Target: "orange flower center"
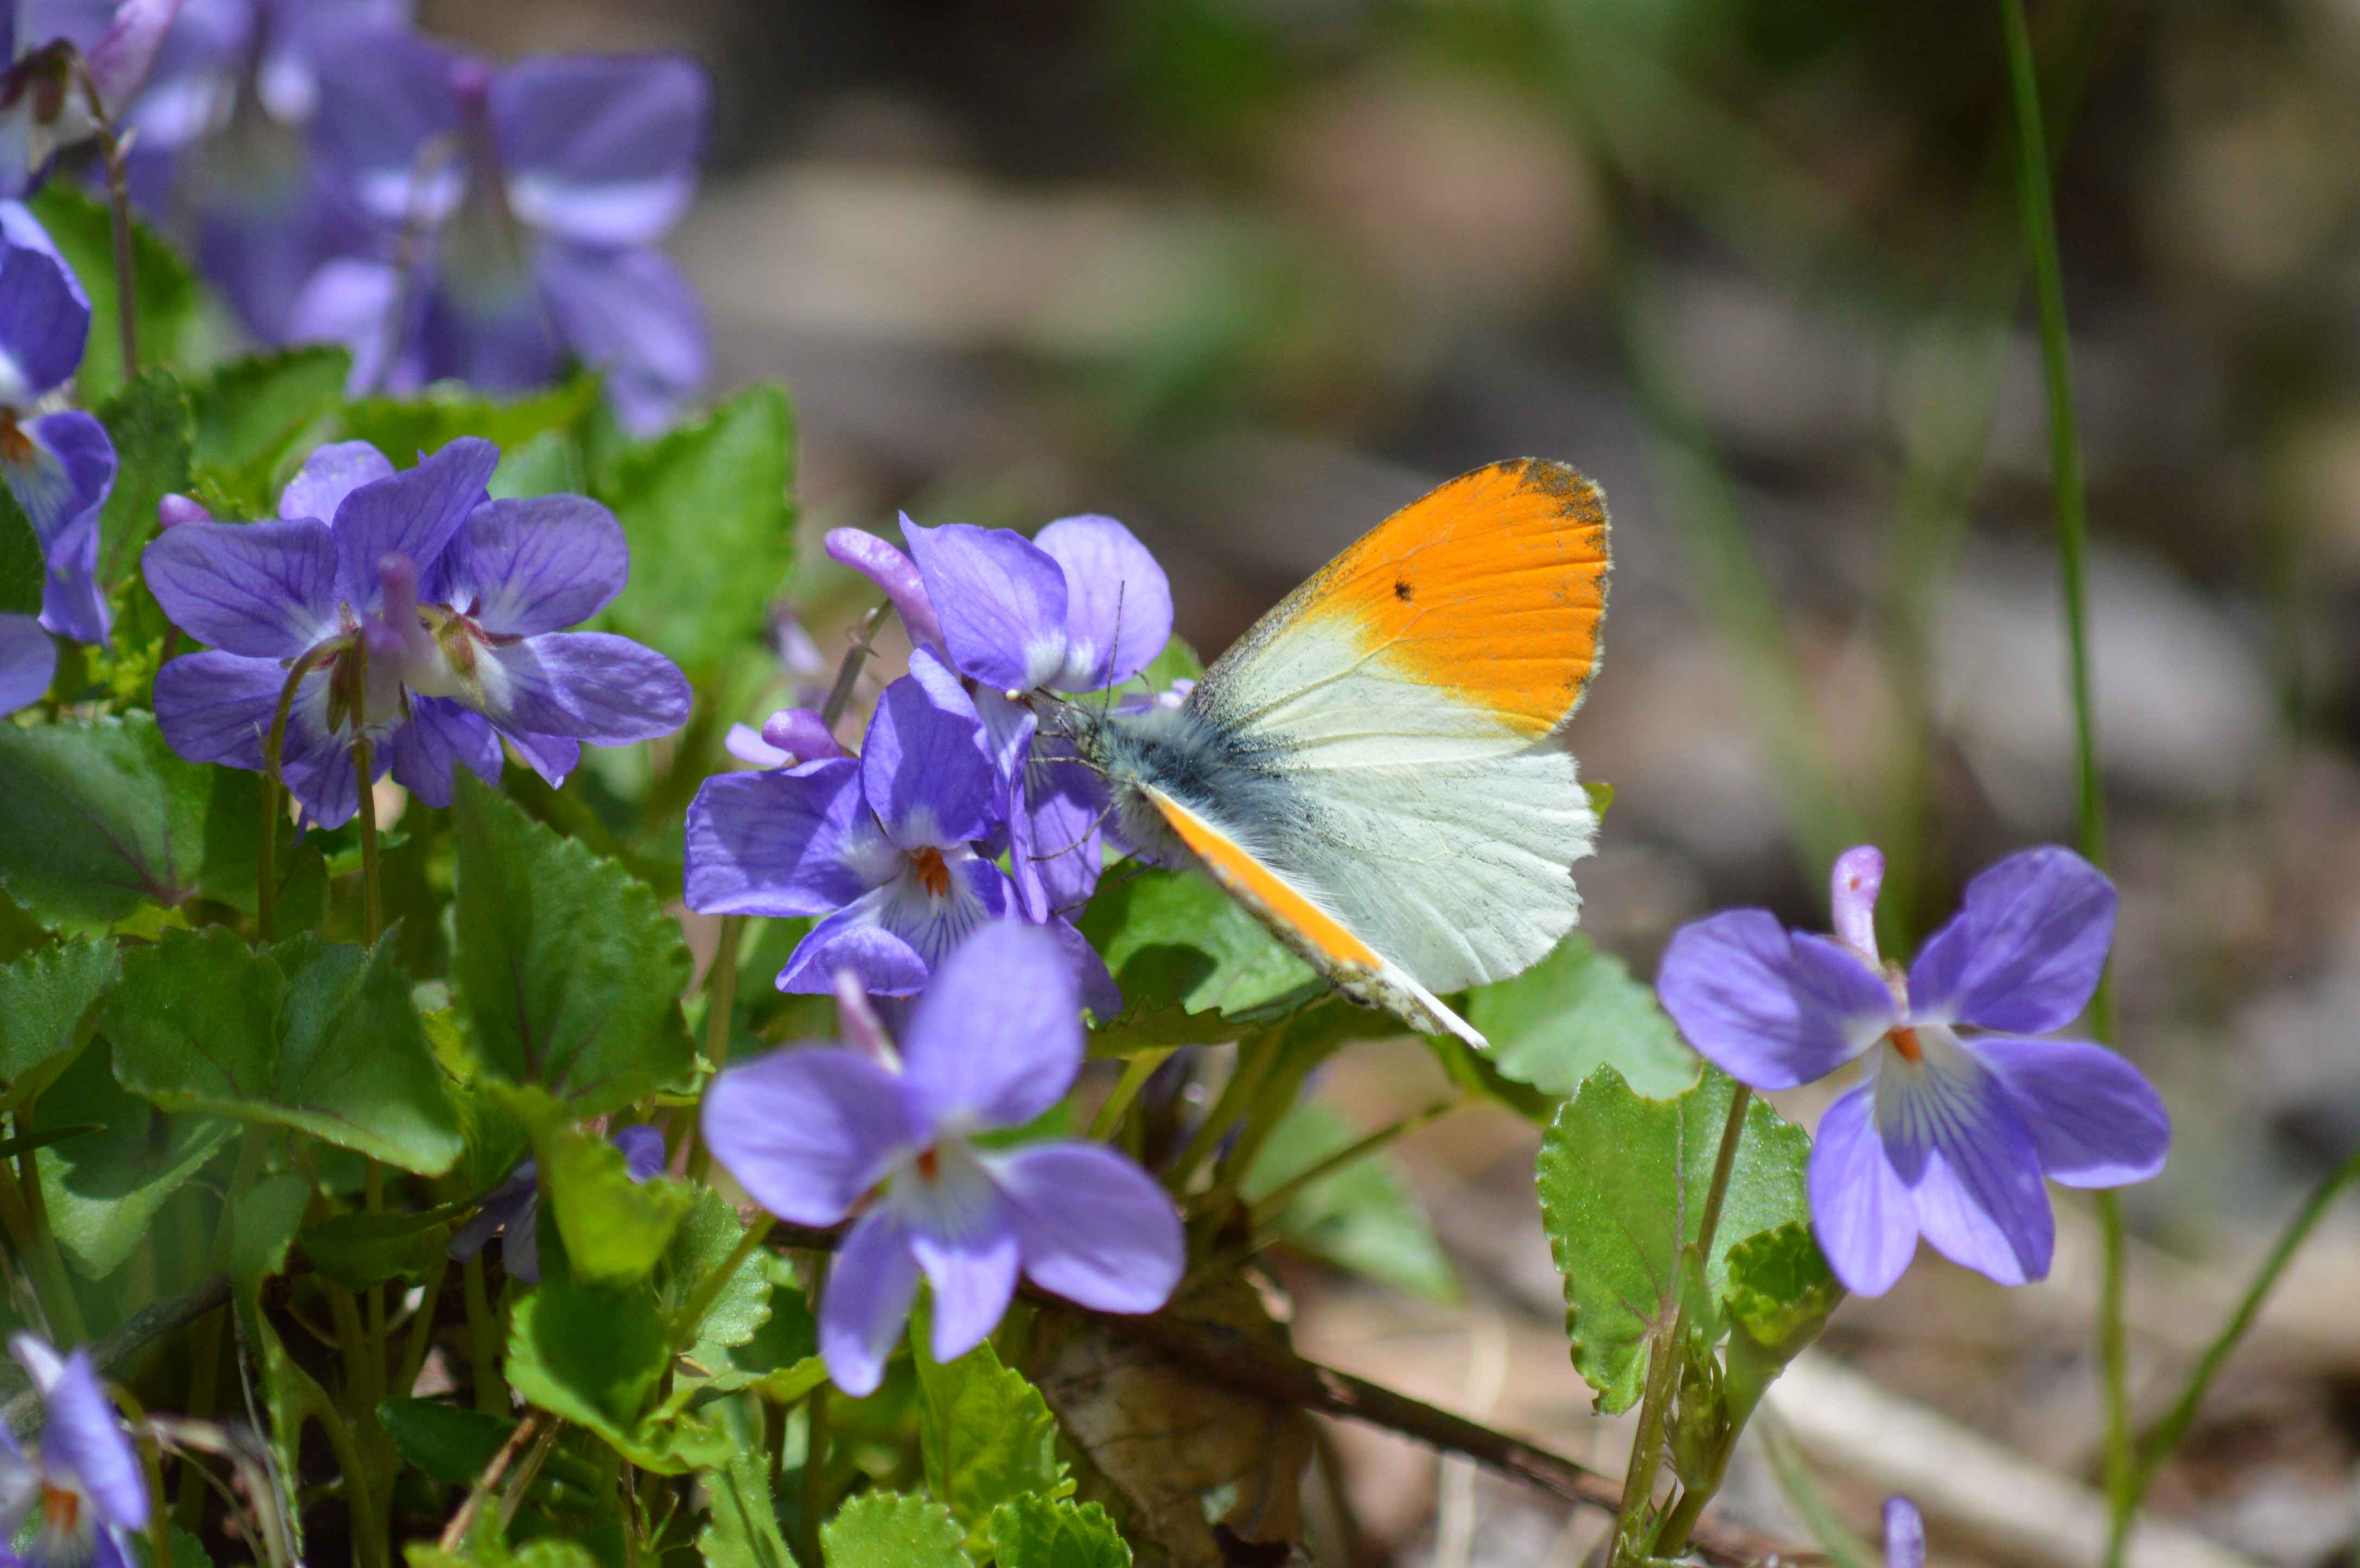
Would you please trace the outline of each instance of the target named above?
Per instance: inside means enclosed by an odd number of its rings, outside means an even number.
[[[932,896],[939,898],[948,894],[950,884],[950,872],[940,850],[933,846],[924,846],[909,852],[909,858],[919,880]]]
[[[1904,1059],[1916,1064],[1923,1058],[1923,1049],[1918,1039],[1914,1028],[1906,1025],[1897,1026],[1890,1032],[1888,1038]]]
[[[76,1493],[58,1487],[45,1487],[42,1501],[42,1515],[46,1525],[55,1534],[71,1536],[78,1526],[82,1499]]]

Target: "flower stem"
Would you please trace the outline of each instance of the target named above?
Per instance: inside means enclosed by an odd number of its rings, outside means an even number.
[[[801,1482],[801,1506],[795,1549],[799,1562],[821,1563],[820,1520],[828,1497],[825,1457],[828,1440],[828,1418],[832,1387],[824,1380],[814,1388],[805,1403],[806,1434],[804,1461]],[[826,1266],[824,1259],[812,1280],[811,1299],[820,1300]]]
[[[438,1259],[426,1279],[402,1361],[389,1393],[399,1398],[409,1398],[422,1373],[424,1361],[431,1346],[439,1300],[451,1265],[447,1255]]]
[[[82,1343],[88,1337],[78,1300],[44,1211],[33,1151],[20,1152],[17,1168],[23,1181],[11,1176],[5,1162],[0,1162],[0,1228],[5,1228],[16,1254],[26,1259],[34,1279],[35,1296],[49,1321],[46,1326],[54,1341],[69,1347]],[[26,1124],[20,1111],[18,1127]]]
[[[1377,1153],[1402,1136],[1425,1126],[1466,1102],[1463,1096],[1440,1102],[1398,1118],[1322,1158],[1252,1201],[1250,1210],[1252,1231],[1258,1232],[1273,1222],[1294,1198],[1310,1186],[1354,1162]]]
[[[831,729],[848,706],[859,675],[868,659],[873,652],[873,639],[876,629],[891,607],[890,599],[871,609],[859,624],[821,709],[821,721]]]
[[[2180,1443],[2219,1371],[2246,1334],[2282,1274],[2333,1204],[2360,1179],[2360,1150],[2356,1150],[2322,1179],[2290,1221],[2248,1286],[2232,1317],[2202,1355],[2180,1396],[2168,1414],[2146,1431],[2139,1441],[2128,1503],[2135,1509],[2157,1471]]]
[[[127,178],[127,146],[110,125],[102,122],[98,132],[107,177],[121,368],[124,380],[129,382],[140,374],[137,328],[135,255]]]
[[[1118,1083],[1096,1113],[1087,1135],[1094,1141],[1109,1140],[1153,1073],[1173,1055],[1177,1047],[1144,1050],[1128,1059]]]
[[[366,941],[373,948],[384,934],[378,837],[373,780],[373,749],[366,739],[355,742],[353,752],[357,785],[357,815],[361,845]],[[372,1162],[371,1174],[382,1181]]]
[[[478,1411],[505,1418],[510,1414],[510,1395],[499,1366],[500,1335],[487,1291],[481,1254],[464,1261],[463,1278],[475,1404]]]

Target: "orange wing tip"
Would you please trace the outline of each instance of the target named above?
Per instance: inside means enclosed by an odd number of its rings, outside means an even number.
[[[1307,946],[1306,959],[1328,972],[1340,966],[1356,965],[1374,970],[1384,960],[1342,924],[1206,820],[1161,792],[1149,789],[1148,797],[1218,884],[1263,920]]]
[[[1387,519],[1306,584],[1306,617],[1348,622],[1367,650],[1411,679],[1480,707],[1514,733],[1535,738],[1557,729],[1578,705],[1597,662],[1611,561],[1607,510],[1600,488],[1568,465],[1528,458],[1496,463],[1452,479]]]

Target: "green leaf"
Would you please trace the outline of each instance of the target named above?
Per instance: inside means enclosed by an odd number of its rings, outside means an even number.
[[[145,371],[97,411],[114,445],[118,464],[115,480],[101,512],[99,582],[111,596],[140,575],[141,553],[159,531],[158,504],[165,494],[188,491],[191,485],[192,425],[190,400],[171,371],[158,367]]]
[[[1074,1489],[1067,1467],[1055,1454],[1055,1422],[1042,1395],[1018,1372],[1004,1365],[989,1340],[949,1364],[935,1363],[927,1347],[930,1314],[913,1314],[909,1333],[919,1389],[922,1453],[929,1492],[950,1507],[971,1552],[987,1546],[989,1519],[1001,1503],[1030,1495],[1062,1498]]]
[[[510,1384],[530,1402],[586,1428],[615,1443],[628,1442],[639,1424],[641,1411],[670,1356],[664,1320],[646,1292],[618,1290],[548,1279],[517,1305],[512,1319],[507,1370]]]
[[[541,824],[467,775],[457,787],[458,885],[454,977],[458,1004],[486,1069],[510,1081],[538,1084],[582,1117],[612,1111],[662,1088],[686,1085],[694,1073],[694,1052],[678,1007],[691,971],[679,923],[665,913],[652,891],[619,865]]]
[[[776,1254],[758,1253],[754,1260],[765,1295],[761,1321],[745,1339],[731,1343],[702,1336],[685,1355],[691,1369],[704,1376],[695,1391],[727,1392],[754,1387],[766,1399],[783,1404],[797,1399],[825,1380],[825,1369],[818,1355],[815,1321],[804,1293],[795,1283],[791,1266]],[[705,1323],[726,1331],[743,1320],[742,1311],[725,1312],[720,1300]],[[735,1283],[723,1295],[724,1302],[738,1293]]]
[[[786,393],[775,385],[757,385],[652,443],[625,450],[602,479],[598,496],[613,509],[629,538],[632,567],[629,583],[604,617],[609,628],[662,650],[694,673],[761,639],[770,600],[785,580],[793,554],[793,419]],[[683,548],[683,526],[694,529],[695,547]]]
[[[704,1475],[710,1510],[708,1521],[695,1539],[699,1554],[707,1568],[795,1568],[795,1560],[783,1539],[769,1482],[769,1468],[764,1454],[756,1453],[738,1454],[727,1465]]]
[[[82,1052],[38,1100],[31,1130],[94,1124],[104,1129],[40,1149],[36,1156],[44,1201],[56,1238],[75,1267],[92,1279],[107,1276],[135,1251],[167,1200],[212,1159],[239,1131],[235,1121],[207,1116],[168,1116],[117,1084],[103,1041]]]
[[[471,1487],[513,1432],[518,1419],[440,1401],[396,1397],[380,1402],[377,1417],[402,1461],[439,1483]],[[596,1467],[563,1445],[552,1447],[534,1486],[533,1501],[576,1508],[612,1497]]]
[[[174,1525],[170,1530],[172,1568],[213,1568],[213,1562],[199,1538]],[[133,1562],[138,1568],[152,1568],[158,1562],[149,1534],[144,1531],[128,1535]]]
[[[137,712],[118,718],[0,729],[0,886],[46,927],[102,927],[125,918],[146,901],[174,908],[203,896],[253,912],[260,810],[258,775],[184,762],[171,752],[151,716]]]
[[[660,1303],[668,1320],[685,1309],[690,1297],[728,1259],[745,1235],[745,1227],[729,1203],[710,1188],[697,1188],[684,1222],[671,1240]],[[689,1355],[702,1365],[730,1348],[748,1344],[762,1326],[772,1299],[770,1255],[758,1249],[740,1262],[736,1272],[707,1306]]]
[[[349,1289],[358,1290],[398,1278],[413,1284],[425,1278],[447,1256],[451,1219],[467,1206],[462,1202],[414,1213],[348,1213],[333,1215],[303,1228],[297,1241],[321,1274]]]
[[[494,499],[516,499],[558,493],[581,493],[586,487],[575,443],[563,431],[546,431],[505,454],[487,488]]]
[[[1712,1071],[1674,1100],[1647,1099],[1635,1094],[1611,1066],[1592,1075],[1546,1130],[1535,1168],[1545,1229],[1564,1283],[1574,1365],[1596,1392],[1599,1409],[1611,1413],[1628,1409],[1640,1396],[1655,1337],[1668,1327],[1679,1301],[1683,1250],[1695,1243],[1734,1087],[1726,1076]],[[1705,1286],[1718,1297],[1727,1289],[1729,1252],[1743,1237],[1806,1218],[1803,1180],[1809,1139],[1756,1098],[1749,1105],[1710,1256],[1705,1260]]]
[[[1635,1092],[1652,1096],[1675,1095],[1695,1080],[1699,1064],[1656,1003],[1650,989],[1633,980],[1618,958],[1598,952],[1578,929],[1540,963],[1513,978],[1470,993],[1466,1016],[1491,1041],[1491,1062],[1502,1076],[1554,1097],[1570,1096],[1600,1067],[1612,1066]]]
[[[600,389],[596,377],[585,373],[546,391],[513,400],[487,399],[455,382],[438,383],[421,396],[410,399],[366,398],[346,404],[343,417],[344,438],[369,441],[399,467],[407,467],[461,436],[480,436],[504,450],[523,444],[546,432],[570,430],[596,404]]]
[[[445,1552],[433,1542],[415,1542],[404,1547],[407,1568],[605,1568],[591,1549],[576,1541],[554,1537],[540,1537],[511,1552],[496,1530],[482,1527],[462,1552]]]
[[[41,609],[47,568],[44,553],[32,521],[12,492],[0,486],[0,614],[38,615]]]
[[[971,1568],[971,1560],[962,1547],[964,1533],[947,1508],[927,1498],[880,1490],[868,1492],[850,1499],[820,1531],[825,1568]]]
[[[1806,1223],[1797,1220],[1744,1239],[1731,1249],[1728,1259],[1727,1312],[1734,1329],[1761,1348],[1775,1354],[1781,1365],[1814,1339],[1844,1295]]]
[[[1133,1554],[1110,1515],[1097,1502],[1080,1504],[1038,1497],[1022,1497],[1001,1505],[989,1519],[989,1535],[998,1568],[1131,1568]]]
[[[1459,1295],[1459,1282],[1426,1215],[1396,1162],[1382,1151],[1352,1161],[1308,1184],[1287,1200],[1275,1223],[1281,1235],[1302,1250],[1345,1269],[1429,1299],[1448,1300]],[[1240,1189],[1247,1200],[1257,1201],[1358,1140],[1361,1133],[1317,1102],[1306,1100],[1290,1110],[1273,1131]]]
[[[652,1270],[701,1193],[727,1210],[718,1196],[660,1175],[643,1184],[632,1182],[622,1151],[607,1140],[570,1123],[548,1125],[544,1119],[528,1115],[528,1124],[542,1120],[534,1138],[541,1177],[574,1278],[618,1286],[637,1283]]]
[[[1084,934],[1102,955],[1127,998],[1127,1013],[1093,1036],[1093,1049],[1098,1052],[1185,1043],[1209,1043],[1236,1037],[1241,1017],[1296,999],[1312,1000],[1327,992],[1311,969],[1277,941],[1251,915],[1201,876],[1176,871],[1150,871],[1101,887],[1078,923]]]
[[[24,1098],[40,1091],[66,1065],[89,1036],[84,1025],[96,1003],[120,973],[120,953],[113,939],[85,939],[34,949],[0,970],[0,1110],[10,1109]]]
[[[264,1177],[236,1197],[228,1209],[232,1227],[231,1272],[242,1299],[256,1301],[263,1281],[285,1272],[288,1257],[312,1195],[311,1184],[303,1177],[283,1172]]]
[[[222,365],[192,389],[195,466],[212,490],[249,517],[276,515],[274,481],[298,442],[335,411],[351,369],[351,353],[340,345],[314,345],[255,355]]]
[[[92,313],[88,345],[75,382],[80,402],[94,407],[113,395],[124,383],[111,219],[105,202],[67,181],[49,181],[28,203],[88,296]],[[141,364],[149,366],[185,362],[198,324],[199,291],[191,271],[172,248],[136,215],[132,220],[135,323]]]
[[[457,1113],[426,1044],[390,939],[373,949],[323,944],[309,934],[257,954],[227,927],[166,933],[157,945],[133,951],[102,1013],[102,1026],[115,1045],[117,1071],[126,1086],[165,1106],[287,1125],[422,1175],[449,1170],[463,1147]]]

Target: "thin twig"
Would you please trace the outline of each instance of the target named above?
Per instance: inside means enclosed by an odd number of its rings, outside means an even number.
[[[526,1413],[486,1465],[464,1501],[447,1524],[438,1542],[439,1551],[449,1552],[460,1550],[490,1494],[536,1436],[546,1414],[536,1409]]]

